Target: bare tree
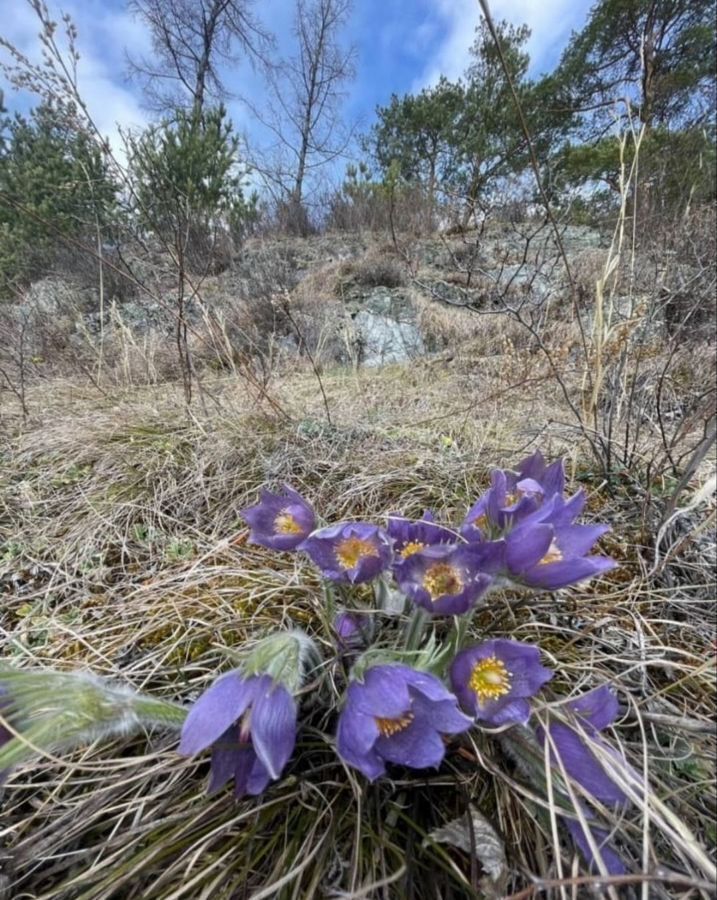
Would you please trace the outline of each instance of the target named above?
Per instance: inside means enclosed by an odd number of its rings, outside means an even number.
[[[273,189],[287,206],[291,223],[303,230],[306,225],[304,203],[307,181],[312,173],[341,154],[350,140],[350,130],[345,127],[340,114],[340,106],[343,95],[342,86],[354,76],[354,48],[341,46],[339,34],[351,11],[351,0],[297,0],[294,24],[294,33],[297,47],[295,55],[273,66],[269,73],[268,84],[270,98],[261,111],[252,106],[256,118],[274,135],[274,145],[261,157],[271,159],[270,164],[256,162],[255,166],[266,178]]]
[[[221,100],[227,93],[219,73],[219,64],[236,62],[238,50],[254,61],[266,62],[266,53],[272,44],[272,38],[252,15],[250,10],[253,0],[130,0],[129,9],[150,29],[153,57],[129,58],[130,72],[143,83],[149,107],[159,111],[176,106],[188,106],[198,112],[203,110],[206,99]]]

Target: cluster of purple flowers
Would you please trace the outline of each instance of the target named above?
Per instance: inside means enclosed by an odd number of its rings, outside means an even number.
[[[337,747],[340,757],[372,780],[385,773],[385,761],[419,769],[439,765],[446,751],[443,736],[465,732],[477,722],[488,727],[527,723],[531,712],[529,700],[554,673],[541,665],[539,648],[510,640],[496,638],[461,652],[455,657],[450,670],[451,692],[436,675],[397,663],[369,666],[361,677],[350,682],[338,724]],[[210,791],[218,790],[233,776],[237,795],[261,793],[271,779],[277,779],[293,751],[297,728],[296,704],[286,687],[267,675],[246,677],[236,670],[216,680],[193,706],[184,725],[180,752],[190,756],[212,747]]]
[[[548,466],[539,451],[522,462],[516,471],[493,471],[490,488],[472,507],[457,530],[437,523],[429,511],[418,521],[391,515],[385,528],[362,522],[345,522],[319,527],[312,505],[287,485],[281,493],[262,492],[260,503],[242,512],[251,529],[249,541],[276,550],[305,552],[329,581],[350,587],[391,574],[399,591],[419,610],[435,616],[461,616],[475,609],[490,588],[506,584],[544,590],[556,590],[608,571],[615,563],[589,551],[608,526],[575,524],[587,501],[582,491],[565,498],[565,478],[562,460]],[[476,726],[493,729],[530,726],[531,702],[554,672],[542,665],[539,648],[509,639],[493,639],[455,652],[446,673],[450,688],[433,672],[403,664],[400,652],[384,661],[354,665],[337,722],[336,748],[340,758],[372,781],[385,774],[387,763],[419,769],[441,765],[449,738]],[[290,688],[280,678],[237,670],[219,679],[194,704],[184,726],[180,751],[191,756],[211,747],[211,792],[233,778],[236,795],[256,794],[280,776],[293,751],[297,730],[297,707]],[[550,748],[551,759],[594,799],[617,804],[625,799],[585,743],[614,720],[618,709],[613,694],[597,691],[573,703],[570,711],[582,722],[579,728],[557,722],[533,731],[536,740]],[[374,626],[370,614],[343,611],[334,621],[336,649],[346,659],[359,657],[371,640]],[[572,818],[566,824],[589,860],[592,847],[605,841],[599,827],[587,834]],[[619,857],[608,847],[603,858],[610,870],[618,870]]]
[[[508,584],[543,590],[556,590],[604,573],[616,565],[612,559],[589,553],[598,539],[610,528],[606,525],[575,524],[587,501],[582,490],[567,499],[564,495],[565,477],[562,459],[548,466],[539,451],[524,460],[516,471],[494,470],[489,490],[473,505],[458,530],[437,524],[428,510],[418,522],[390,515],[386,529],[370,523],[343,522],[316,529],[316,515],[309,503],[287,485],[279,495],[263,490],[260,504],[243,511],[251,528],[250,541],[274,549],[304,551],[327,579],[340,583],[361,584],[391,570],[398,587],[412,602],[435,615],[460,615],[474,607],[492,585]]]

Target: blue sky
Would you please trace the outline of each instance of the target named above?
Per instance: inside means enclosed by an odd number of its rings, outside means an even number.
[[[350,120],[357,120],[365,127],[370,125],[376,105],[386,103],[392,94],[415,91],[435,82],[441,74],[456,79],[465,68],[474,31],[480,17],[478,0],[356,0],[344,39],[357,47],[356,80],[348,89],[345,110]],[[53,15],[59,19],[61,11],[69,12],[79,31],[79,79],[82,91],[100,130],[116,143],[117,126],[140,126],[151,118],[142,105],[141,91],[126,79],[125,49],[140,51],[148,49],[148,38],[139,22],[133,21],[123,0],[47,0]],[[533,29],[529,45],[532,75],[551,70],[573,30],[584,25],[591,2],[585,0],[491,0],[493,19],[506,19],[516,24],[526,23]],[[27,0],[0,0],[0,33],[31,58],[38,58],[37,23]],[[280,47],[289,47],[294,0],[256,0],[255,12],[277,36]],[[232,92],[247,94],[253,102],[261,104],[261,87],[258,79],[245,65],[226,74],[226,84]],[[256,138],[257,129],[245,107],[235,98],[227,104],[236,126]],[[0,74],[0,87],[5,89],[5,105],[11,110],[27,110],[33,98],[12,93]]]

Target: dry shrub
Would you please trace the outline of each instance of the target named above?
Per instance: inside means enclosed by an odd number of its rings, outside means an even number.
[[[456,348],[465,341],[478,338],[486,324],[469,311],[455,307],[446,306],[426,297],[418,292],[413,292],[412,299],[417,311],[418,324],[426,347],[430,352]]]
[[[596,284],[603,274],[605,265],[605,251],[597,248],[588,248],[575,255],[569,262],[578,300],[582,307],[590,307],[593,301]]]
[[[405,267],[394,257],[388,255],[381,251],[375,250],[356,260],[345,261],[339,268],[339,274],[342,284],[352,283],[362,287],[380,287],[395,288],[403,286],[406,282]]]
[[[376,233],[391,233],[399,230],[403,235],[420,236],[432,234],[435,230],[437,215],[435,206],[421,185],[406,185],[392,195],[376,186],[367,186],[356,191],[348,192],[345,188],[328,194],[322,199],[321,206],[327,210],[325,228],[329,231],[356,232],[366,230]]]
[[[658,293],[666,328],[670,335],[679,336],[682,341],[700,341],[714,339],[717,316],[715,293],[717,286],[717,275],[714,262],[717,257],[717,207],[712,204],[689,209],[676,223],[663,223],[654,231],[649,231],[642,239],[646,245],[644,250],[655,269]]]
[[[299,353],[308,350],[317,365],[322,366],[347,360],[348,317],[345,305],[341,298],[342,272],[347,263],[334,262],[321,267],[307,275],[292,293],[290,300],[290,311],[292,315],[294,335]]]
[[[142,249],[135,244],[106,243],[101,248],[101,259],[93,252],[73,245],[61,246],[57,249],[54,266],[49,267],[49,271],[57,271],[63,279],[83,290],[89,290],[99,293],[101,284],[104,294],[104,302],[109,306],[110,302],[124,303],[138,298],[140,294],[137,281],[141,279],[141,268],[137,267],[138,260],[137,255]],[[95,243],[90,241],[86,246],[94,251]]]

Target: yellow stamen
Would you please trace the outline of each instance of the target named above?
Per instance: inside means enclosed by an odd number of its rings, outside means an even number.
[[[472,524],[477,528],[484,531],[488,528],[488,520],[487,515],[484,513],[474,519]]]
[[[478,662],[473,669],[468,684],[471,690],[475,693],[480,704],[488,700],[495,700],[509,692],[511,684],[511,673],[507,671],[505,664],[494,656],[492,656]]]
[[[415,541],[411,542],[408,542],[399,553],[401,558],[405,559],[424,549],[426,545],[423,543]]]
[[[379,555],[378,549],[372,542],[354,536],[342,540],[337,546],[335,554],[340,564],[347,570],[355,567],[363,558],[370,557],[375,557]]]
[[[541,565],[549,564],[563,560],[563,555],[555,540],[553,540],[544,556],[539,560],[538,564]]]
[[[521,498],[523,491],[518,491],[518,493],[510,493],[506,494],[505,501],[505,507],[513,506],[517,504]]]
[[[441,596],[450,595],[455,595],[461,592],[463,588],[463,581],[458,570],[452,566],[446,563],[436,563],[428,568],[424,576],[423,585],[428,591],[433,602]]]
[[[414,715],[409,712],[397,718],[391,718],[375,717],[375,721],[380,733],[384,737],[390,737],[406,729],[414,719]]]
[[[282,510],[276,517],[274,521],[274,530],[276,534],[294,535],[303,533],[301,527],[293,515],[286,510]]]

